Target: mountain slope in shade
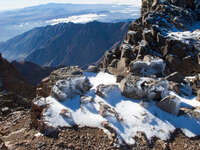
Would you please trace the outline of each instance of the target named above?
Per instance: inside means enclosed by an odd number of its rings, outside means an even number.
[[[8,60],[12,60],[23,59],[36,49],[40,48],[43,45],[49,40],[53,38],[57,35],[64,32],[65,29],[64,29],[61,24],[60,26],[49,26],[37,28],[34,29],[24,33],[11,39],[6,42],[0,44],[0,50],[4,57],[8,59]]]
[[[64,65],[80,65],[80,66],[91,63],[96,61],[104,54],[105,50],[109,49],[113,44],[119,41],[123,34],[126,30],[129,24],[119,23],[115,24],[111,23],[108,24],[96,22],[92,22],[84,25],[76,24],[67,24],[67,28],[64,33],[57,36],[53,39],[47,42],[44,47],[36,50],[30,55],[28,56],[26,60],[43,65],[53,66]]]
[[[27,82],[32,85],[36,85],[44,78],[48,76],[49,76],[49,75],[54,69],[55,68],[49,67],[42,67],[36,64],[29,62],[19,61],[21,62],[13,61],[11,64],[14,66],[24,79]]]
[[[96,21],[85,24],[73,24],[75,23],[60,24],[52,26],[48,26],[34,29],[30,31],[16,37],[4,43],[0,47],[0,52],[2,52],[4,57],[10,60],[24,60],[38,64],[44,66],[74,65],[79,65],[81,66],[87,64],[92,63],[96,61],[103,55],[105,51],[111,47],[116,43],[119,42],[122,37],[127,30],[129,23],[101,23]]]
[[[16,69],[14,66],[1,56],[1,53],[0,56],[0,84],[1,82],[0,88],[0,92],[2,89],[15,94],[18,95],[25,97],[31,98],[35,96],[35,91],[34,87],[30,85],[25,81],[24,80],[20,74]]]
[[[55,3],[51,3],[40,5],[30,7],[26,7],[21,9],[5,11],[0,11],[0,31],[1,35],[0,37],[0,41],[5,41],[25,32],[37,27],[40,27],[53,24],[73,22],[74,23],[83,23],[90,22],[96,20],[102,22],[107,22],[111,23],[118,22],[125,22],[136,19],[140,16],[140,0],[135,0],[133,4],[122,5],[114,4],[73,4]]]

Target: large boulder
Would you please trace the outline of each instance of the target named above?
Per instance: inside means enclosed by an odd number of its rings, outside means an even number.
[[[150,76],[154,75],[159,76],[163,76],[165,68],[165,63],[163,59],[157,58],[147,57],[146,55],[143,60],[139,60],[133,61],[131,65],[130,66],[131,72],[133,72],[133,74],[140,76]]]
[[[142,77],[134,76],[131,75],[126,78],[123,79],[120,83],[121,91],[123,95],[129,98],[139,99],[154,100],[160,100],[167,94],[168,88],[168,81],[163,79],[164,80],[155,79],[146,77]]]
[[[66,99],[74,97],[76,95],[82,95],[89,90],[92,86],[87,77],[83,76],[77,76],[73,77],[68,77],[68,78],[64,80],[60,80],[56,82],[56,83],[53,87],[51,92],[51,96],[55,97],[56,98],[60,101],[66,100]]]
[[[83,72],[83,70],[76,66],[70,66],[72,67],[67,67],[58,69],[52,72],[49,77],[46,78],[41,81],[41,82],[38,86],[36,92],[37,96],[47,97],[50,96],[52,88],[56,83],[56,82],[60,80],[64,80],[71,77],[78,77],[82,76]]]
[[[171,96],[167,96],[161,100],[161,101],[157,103],[157,106],[161,109],[169,113],[174,115],[178,115],[180,108],[180,100],[175,96],[169,95]]]
[[[90,67],[89,65],[86,71],[89,72],[94,72],[95,73],[99,71],[98,67],[94,65],[90,65]]]

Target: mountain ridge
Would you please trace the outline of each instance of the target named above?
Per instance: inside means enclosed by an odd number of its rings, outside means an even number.
[[[104,51],[112,47],[115,43],[119,42],[128,28],[128,23],[103,23],[95,21],[85,24],[63,23],[52,26],[40,27],[24,33],[2,44],[0,51],[6,59],[12,60],[15,59],[29,61],[38,64],[42,66],[49,66],[72,65],[77,65],[88,64],[92,63],[96,61],[103,55]],[[80,63],[76,61],[80,59]],[[87,56],[86,54],[92,54]]]

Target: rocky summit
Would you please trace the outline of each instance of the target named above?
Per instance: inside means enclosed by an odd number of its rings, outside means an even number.
[[[199,60],[200,40],[199,41],[200,36],[199,27],[200,21],[200,17],[199,0],[187,0],[183,1],[173,0],[143,0],[142,2],[141,17],[135,21],[131,23],[128,31],[120,47],[111,51],[107,51],[104,56],[99,66],[102,68],[106,68],[109,72],[117,75],[121,75],[125,76],[130,73],[137,74],[142,71],[144,76],[153,75],[152,73],[149,73],[149,68],[154,68],[150,71],[157,71],[156,76],[166,76],[176,72],[183,76],[194,75],[200,72]],[[152,67],[156,62],[157,59],[157,63],[155,67]]]
[[[142,0],[141,17],[130,24],[129,29],[120,46],[106,52],[99,62],[95,65],[89,66],[86,71],[77,66],[66,67],[55,70],[46,78],[42,80],[36,89],[36,96],[31,103],[32,107],[31,110],[22,110],[8,115],[8,119],[1,118],[0,123],[10,127],[4,127],[0,126],[2,138],[0,141],[0,147],[12,149],[84,149],[118,149],[122,150],[149,149],[173,150],[186,149],[196,150],[200,149],[200,62],[200,0]],[[14,138],[18,134],[22,135],[21,141]],[[3,108],[2,111],[7,112],[8,108]],[[17,121],[9,125],[13,121],[13,116]],[[23,127],[19,131],[19,127]]]

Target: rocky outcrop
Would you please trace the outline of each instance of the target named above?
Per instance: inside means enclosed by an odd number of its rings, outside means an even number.
[[[44,120],[44,115],[43,117],[44,112],[48,109],[48,103],[45,98],[46,97],[50,96],[54,97],[60,101],[61,102],[67,99],[72,98],[77,95],[80,95],[82,100],[81,99],[81,104],[85,103],[85,102],[87,98],[82,96],[85,93],[92,87],[90,82],[89,82],[88,78],[83,75],[83,71],[78,67],[76,66],[72,66],[74,67],[67,67],[58,69],[52,72],[49,77],[43,79],[39,86],[37,88],[37,96],[35,99],[32,103],[31,116],[31,125],[35,128],[39,130],[46,135],[51,136],[57,136],[58,132],[58,129],[53,127],[46,122]],[[71,119],[70,117],[70,113],[68,110],[64,109],[60,112],[61,116],[66,119]]]
[[[37,98],[32,101],[31,116],[31,127],[33,127],[43,133],[47,136],[56,137],[58,134],[58,129],[55,128],[51,126],[46,122],[44,121],[43,116],[44,118],[43,114],[47,108],[48,107],[48,103],[47,105],[45,98]]]
[[[123,95],[129,98],[138,99],[155,100],[161,100],[167,94],[168,90],[168,81],[164,80],[159,80],[151,78],[145,77],[139,78],[141,77],[135,76],[131,76],[131,75],[121,81],[120,83],[121,91]]]
[[[126,35],[120,47],[111,51],[106,52],[102,60],[99,64],[99,68],[107,68],[107,71],[113,74],[126,76],[128,73],[126,72],[134,73],[139,71],[148,70],[148,65],[150,68],[151,64],[147,65],[147,60],[143,60],[150,56],[151,59],[155,58],[158,59],[163,60],[163,64],[166,64],[166,67],[162,66],[156,70],[159,74],[163,72],[162,76],[163,75],[168,75],[172,73],[177,72],[184,76],[193,75],[200,72],[199,56],[200,44],[199,38],[200,34],[198,28],[199,20],[200,22],[199,8],[197,4],[199,1],[191,0],[193,1],[164,0],[166,1],[156,0],[143,0],[142,3],[141,18],[137,19],[136,21],[132,22]],[[143,70],[140,69],[142,66]]]
[[[89,81],[86,77],[82,76],[76,77],[76,76],[74,77],[70,77],[63,80],[61,80],[57,81],[53,88],[52,87],[51,96],[52,96],[56,98],[60,101],[67,100],[65,99],[72,98],[77,95],[83,95],[85,93],[92,87]]]
[[[170,95],[171,96],[167,96],[161,100],[161,101],[157,103],[157,106],[163,110],[174,115],[178,115],[180,107],[180,101],[177,97]]]
[[[3,150],[8,150],[8,148],[6,147],[4,142],[0,139],[0,149]]]
[[[200,61],[200,32],[199,28],[200,20],[200,0],[142,0],[141,17],[130,24],[129,29],[120,46],[112,50],[106,52],[98,66],[101,70],[106,71],[117,76],[117,81],[120,82],[122,94],[127,97],[137,99],[151,99],[160,101],[158,105],[162,109],[173,114],[177,114],[177,110],[174,110],[177,106],[173,98],[168,94],[163,96],[163,92],[169,90],[179,94],[183,93],[189,97],[190,93],[189,86],[191,86],[193,93],[197,94],[199,89],[199,85]],[[187,76],[196,76],[188,79]],[[188,90],[182,90],[187,87]],[[156,79],[160,77],[160,81]],[[200,99],[198,95],[197,99]]]
[[[66,79],[73,76],[74,77],[78,77],[82,76],[83,72],[81,68],[74,66],[76,67],[67,67],[56,70],[51,73],[50,76],[49,76],[42,80],[40,84],[38,86],[36,92],[37,96],[48,97],[51,93],[52,88],[55,84],[57,81],[61,80]]]

